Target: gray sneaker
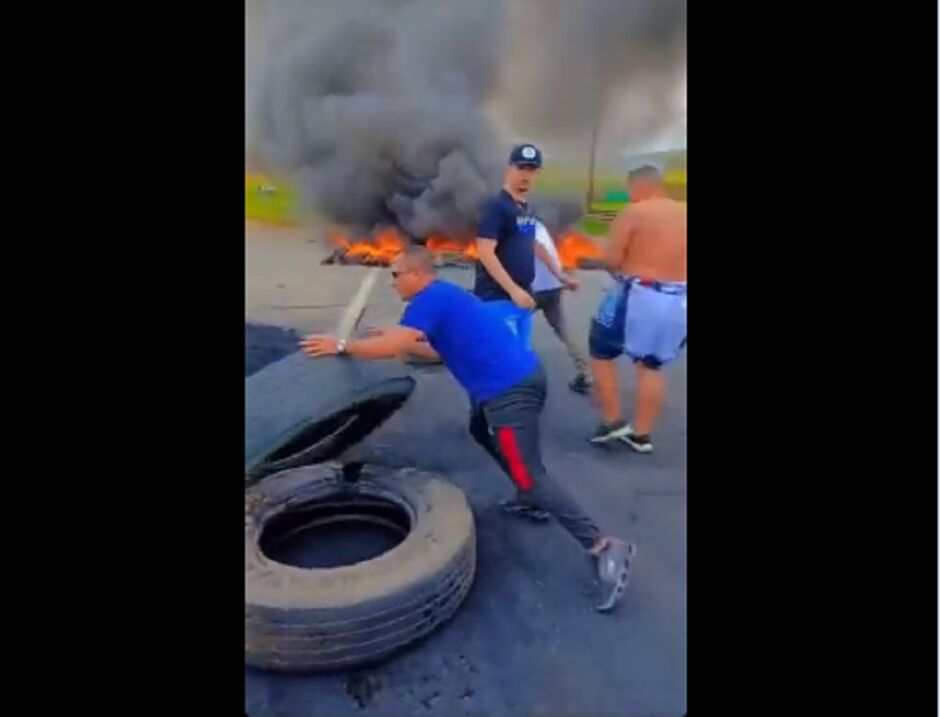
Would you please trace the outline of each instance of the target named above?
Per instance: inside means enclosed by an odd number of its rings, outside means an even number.
[[[600,584],[600,599],[595,608],[600,612],[610,612],[620,601],[629,583],[629,576],[636,553],[636,545],[617,538],[610,538],[610,544],[597,557],[597,567]]]

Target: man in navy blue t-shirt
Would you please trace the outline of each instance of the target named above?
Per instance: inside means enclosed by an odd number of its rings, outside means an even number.
[[[479,257],[476,267],[474,293],[485,302],[491,301],[526,347],[530,345],[532,318],[535,302],[529,290],[535,274],[535,236],[536,220],[526,201],[527,194],[534,184],[542,164],[541,150],[531,144],[521,144],[512,149],[504,177],[504,184],[499,193],[485,202],[480,211],[477,235],[477,246]]]
[[[541,461],[538,421],[546,399],[546,380],[536,355],[515,338],[503,319],[477,297],[454,284],[438,280],[430,254],[422,247],[410,247],[391,264],[394,288],[408,304],[398,327],[382,330],[373,337],[342,342],[331,336],[311,336],[300,343],[304,351],[312,357],[341,354],[364,358],[394,358],[411,354],[430,359],[440,358],[471,398],[470,433],[497,462],[516,485],[517,497],[502,504],[509,514],[544,521],[550,514],[595,557],[604,592],[596,608],[604,612],[613,608],[623,594],[635,549],[634,545],[603,534],[566,491],[549,477]]]

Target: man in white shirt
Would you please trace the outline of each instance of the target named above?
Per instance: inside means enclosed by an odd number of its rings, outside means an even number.
[[[559,338],[565,345],[575,365],[577,374],[569,384],[570,389],[579,393],[588,393],[592,384],[585,356],[567,334],[561,303],[561,294],[564,289],[575,290],[578,286],[577,282],[563,272],[556,246],[549,232],[541,222],[536,222],[535,233],[535,274],[531,287],[537,311],[541,310],[549,324]]]

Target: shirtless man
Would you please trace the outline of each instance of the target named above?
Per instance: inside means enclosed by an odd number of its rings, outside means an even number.
[[[661,368],[676,358],[686,341],[687,224],[686,204],[666,198],[661,174],[655,167],[645,166],[630,173],[627,182],[632,202],[613,221],[606,256],[607,266],[617,283],[606,295],[592,321],[589,340],[593,376],[603,421],[590,440],[595,443],[621,440],[640,453],[652,452],[651,433],[663,403],[664,379]],[[622,418],[615,358],[625,353],[636,365],[634,424],[626,423]]]

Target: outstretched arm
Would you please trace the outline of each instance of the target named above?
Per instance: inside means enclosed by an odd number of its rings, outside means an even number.
[[[546,267],[565,287],[572,290],[578,288],[578,282],[564,273],[562,267],[556,264],[553,258],[546,248],[541,243],[536,242],[534,246],[536,256]]]
[[[379,332],[374,336],[368,338],[349,340],[345,348],[345,353],[359,358],[370,359],[397,358],[410,353],[426,358],[434,359],[437,355],[426,341],[422,332],[412,328],[401,326],[397,326]],[[312,358],[339,354],[339,343],[336,337],[328,335],[311,335],[300,342],[301,349]]]

